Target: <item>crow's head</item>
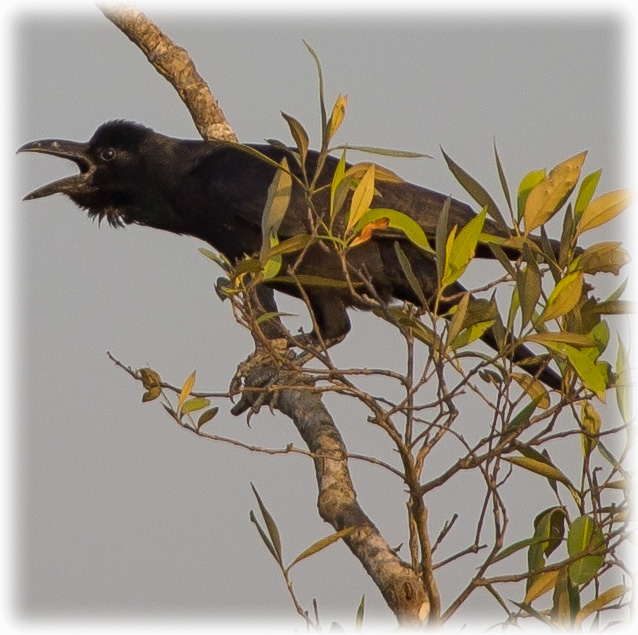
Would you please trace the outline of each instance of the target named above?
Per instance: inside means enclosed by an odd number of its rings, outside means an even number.
[[[150,129],[135,123],[123,121],[113,121],[102,125],[87,144],[64,140],[50,139],[31,142],[19,148],[18,152],[39,152],[64,158],[75,162],[79,169],[79,174],[67,177],[38,188],[25,196],[24,201],[60,193],[65,194],[79,206],[87,210],[89,215],[100,220],[105,219],[113,226],[119,226],[126,223],[139,222],[136,213],[145,202],[141,200],[145,190],[140,187],[145,171],[145,156],[144,147],[148,140],[159,136]]]

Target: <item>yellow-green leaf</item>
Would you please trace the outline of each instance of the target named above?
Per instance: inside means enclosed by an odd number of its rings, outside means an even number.
[[[280,535],[278,528],[274,519],[265,506],[259,494],[253,484],[251,482],[251,487],[256,498],[268,532],[274,551],[274,555],[278,563],[282,564],[282,547]]]
[[[564,350],[571,365],[585,385],[596,394],[599,398],[604,399],[604,394],[607,387],[607,377],[606,366],[600,362],[596,362],[586,353],[568,345],[564,345]]]
[[[344,148],[342,155],[335,169],[331,183],[330,200],[330,218],[333,219],[340,209],[336,204],[335,196],[337,188],[344,178],[346,162],[346,148]],[[341,204],[345,201],[345,194],[342,199]]]
[[[597,186],[602,170],[599,170],[586,176],[581,183],[574,207],[574,213],[577,219],[579,218],[591,200]]]
[[[150,388],[142,396],[142,402],[148,402],[154,400],[160,396],[162,392],[162,387],[158,385]]]
[[[605,591],[582,607],[575,617],[574,627],[578,628],[587,617],[592,614],[603,609],[603,608],[617,599],[630,592],[630,588],[623,585],[617,585]]]
[[[572,622],[572,602],[573,588],[570,582],[567,569],[564,567],[559,570],[554,590],[552,612],[555,623],[560,627],[565,628],[569,627]]]
[[[556,286],[550,295],[546,306],[537,323],[541,324],[549,320],[555,319],[567,313],[573,309],[579,301],[581,297],[583,282],[583,274],[579,272],[574,272],[564,277]]]
[[[535,400],[537,399],[536,406],[541,409],[547,409],[550,404],[550,399],[547,391],[542,382],[530,376],[530,375],[513,372],[511,376],[531,398]]]
[[[350,211],[346,228],[346,231],[348,231],[357,224],[362,217],[369,208],[374,194],[375,168],[374,164],[371,164],[366,171],[356,188],[352,196]]]
[[[315,542],[296,557],[286,569],[288,571],[297,563],[324,549],[340,539],[352,533],[357,527],[352,526],[329,535]]]
[[[327,143],[330,141],[340,126],[345,116],[345,113],[347,101],[347,96],[340,94],[336,100],[329,120],[327,125],[326,138]]]
[[[517,195],[517,218],[519,222],[522,219],[527,199],[530,193],[546,176],[546,171],[544,170],[533,171],[525,175],[525,177],[520,182]]]
[[[293,138],[296,144],[303,164],[304,164],[309,146],[309,138],[307,133],[301,123],[293,117],[282,112],[282,115],[288,124]]]
[[[555,586],[558,575],[558,571],[546,571],[538,575],[526,593],[524,603],[529,604],[539,597],[552,590]]]
[[[602,242],[591,246],[584,251],[571,265],[570,270],[579,270],[584,273],[591,274],[602,272],[611,273],[615,275],[619,274],[621,268],[631,260],[629,253],[620,246],[621,242]]]
[[[552,332],[538,333],[527,336],[523,341],[530,342],[535,342],[544,345],[550,345],[549,348],[553,350],[552,344],[563,343],[574,346],[587,348],[596,346],[596,342],[591,337],[587,335],[562,331],[557,332]]]
[[[427,251],[433,252],[434,251],[430,246],[425,233],[420,225],[410,217],[400,211],[384,208],[373,208],[364,213],[353,229],[352,234],[356,237],[365,226],[384,218],[388,221],[388,228],[398,231],[416,245]]]
[[[161,378],[157,372],[150,368],[139,368],[138,373],[143,385],[147,390],[151,389],[157,386],[161,386]]]
[[[202,397],[195,397],[185,401],[181,409],[182,413],[193,412],[205,408],[210,405],[210,400]]]
[[[181,390],[178,400],[177,409],[178,413],[181,410],[195,383],[196,377],[196,371],[194,370],[187,378],[184,383]]]
[[[552,465],[529,457],[504,457],[504,460],[535,473],[550,479],[556,480],[571,488],[574,488],[567,476],[562,473],[559,469]]]
[[[605,551],[604,540],[601,530],[594,525],[594,520],[590,516],[584,515],[575,519],[571,524],[567,538],[567,547],[569,556],[575,556],[585,551],[594,550],[593,554],[584,556],[569,565],[569,574],[573,583],[577,585],[584,584],[593,578],[603,564]]]
[[[452,343],[462,330],[467,312],[470,299],[470,293],[464,293],[450,322],[448,330],[448,346]]]
[[[608,222],[614,218],[628,207],[631,202],[632,196],[630,190],[617,190],[602,195],[591,201],[584,210],[577,225],[576,236],[580,236],[583,233]]]
[[[580,172],[586,156],[586,152],[582,152],[555,166],[545,178],[532,189],[527,198],[523,215],[525,234],[528,234],[536,228],[544,224],[557,212],[567,199],[573,190],[580,176]]]
[[[483,228],[486,214],[486,207],[462,228],[454,240],[447,259],[446,272],[448,274],[443,281],[443,286],[447,286],[459,278],[464,272],[474,255],[477,244]]]
[[[287,159],[283,157],[273,179],[269,187],[266,202],[262,216],[262,256],[273,246],[271,241],[272,237],[276,235],[289,205],[292,193],[292,178],[289,171]]]
[[[618,350],[616,364],[616,398],[619,411],[624,423],[629,423],[632,418],[632,389],[629,365],[628,360],[628,354],[623,342],[618,336]]]
[[[601,417],[591,402],[586,401],[582,403],[580,423],[583,430],[587,433],[582,435],[582,445],[583,453],[585,457],[589,456],[598,443],[597,435],[599,434],[601,426]]]

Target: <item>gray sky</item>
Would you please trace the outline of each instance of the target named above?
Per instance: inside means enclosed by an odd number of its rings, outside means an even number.
[[[50,157],[20,155],[12,201],[15,215],[16,361],[20,379],[17,403],[17,598],[21,615],[49,618],[158,617],[222,619],[295,618],[279,572],[247,516],[256,506],[248,483],[253,481],[280,526],[287,560],[331,530],[318,518],[312,462],[295,456],[270,457],[208,442],[177,427],[157,404],[140,404],[141,388],[107,359],[106,350],[133,367],[150,365],[176,385],[197,368],[199,389],[225,390],[236,366],[251,350],[251,341],[211,289],[219,270],[198,253],[199,241],[136,227],[116,231],[90,222],[63,196],[18,203],[29,190],[74,171],[70,164]],[[421,12],[396,17],[244,15],[186,12],[180,17],[155,11],[152,5],[142,8],[195,60],[242,142],[259,142],[270,136],[289,142],[281,110],[304,122],[317,142],[317,77],[303,37],[321,57],[329,102],[340,92],[349,94],[348,113],[338,141],[415,150],[433,154],[435,160],[381,161],[410,181],[468,200],[441,160],[439,145],[492,192],[500,192],[491,148],[495,137],[512,186],[529,170],[548,167],[587,148],[586,172],[604,167],[599,193],[628,185],[623,146],[625,27],[619,13],[532,15],[447,15]],[[40,138],[88,139],[100,123],[115,118],[133,119],[171,136],[197,138],[190,116],[168,83],[153,70],[140,52],[91,5],[63,16],[27,11],[14,16],[16,121],[11,134],[12,147]],[[358,563],[340,543],[300,566],[292,580],[305,606],[316,596],[325,627],[334,618],[349,626],[362,593],[366,593],[367,615],[392,624],[391,615]],[[405,540],[401,484],[366,464],[351,465],[361,503],[393,546]],[[353,314],[353,331],[334,356],[350,365],[401,364],[387,327],[369,315]],[[210,431],[271,448],[302,443],[291,423],[264,412],[248,426],[222,409]],[[334,411],[350,451],[391,456],[382,437],[349,407],[334,401]],[[434,534],[463,502],[462,483],[459,498],[429,500]],[[440,579],[447,603],[462,582],[462,568]],[[488,599],[478,592],[464,615],[469,621]],[[291,325],[309,324],[302,306],[286,300],[282,306],[301,314]]]

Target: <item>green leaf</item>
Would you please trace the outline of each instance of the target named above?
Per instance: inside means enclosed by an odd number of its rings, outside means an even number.
[[[216,406],[207,410],[201,414],[197,422],[197,431],[204,425],[213,419],[217,414],[220,408]]]
[[[479,338],[494,324],[494,320],[487,320],[489,321],[480,322],[473,324],[463,330],[461,334],[452,341],[450,346],[453,350],[457,350],[475,341]]]
[[[541,292],[541,276],[537,264],[532,258],[528,262],[524,270],[518,270],[516,278],[522,315],[521,324],[521,328],[524,328],[531,320],[534,314]]]
[[[493,145],[495,158],[500,184],[509,209],[512,211],[512,202],[509,188],[507,182],[506,178],[500,158],[497,149],[496,142],[495,139]]]
[[[527,174],[520,182],[517,197],[517,218],[519,222],[523,217],[523,213],[528,196],[532,189],[538,185],[546,176],[546,171],[544,170],[533,171]]]
[[[287,313],[289,312],[275,311],[267,312],[260,315],[256,320],[257,324],[260,324],[282,316],[295,316],[298,314]]]
[[[312,47],[304,40],[301,40],[313,58],[315,62],[318,76],[319,86],[320,112],[321,116],[321,126],[322,134],[325,134],[327,123],[327,119],[324,92],[324,83],[322,70],[320,61],[318,56]]]
[[[363,625],[364,614],[365,608],[365,595],[362,595],[361,599],[356,612],[355,621],[355,632],[361,632]]]
[[[400,158],[434,158],[427,154],[409,151],[390,149],[378,147],[365,146],[361,146],[346,144],[348,145],[339,145],[332,148],[330,151],[348,148],[355,151],[379,155]]]
[[[398,241],[394,241],[394,249],[404,274],[411,288],[421,305],[422,306],[426,306],[427,302],[420,285],[413,271],[409,260],[403,251]]]
[[[271,552],[279,564],[282,565],[282,550],[280,534],[277,526],[272,516],[268,511],[263,503],[261,498],[253,484],[251,482],[251,487],[256,498],[267,529],[274,552]],[[254,523],[257,524],[255,519]]]
[[[331,183],[330,198],[330,219],[332,220],[340,210],[341,206],[345,200],[345,194],[343,197],[340,205],[338,207],[335,200],[335,196],[337,188],[344,178],[346,162],[346,147],[344,147],[342,155],[335,169]]]
[[[516,542],[499,552],[495,558],[491,561],[492,565],[525,548],[535,544],[544,543],[548,541],[545,537],[538,536],[524,539]]]
[[[535,342],[544,345],[549,345],[550,351],[555,349],[550,345],[561,343],[569,344],[573,346],[589,348],[595,346],[596,342],[588,335],[581,334],[563,331],[557,332],[548,332],[528,335],[524,340],[526,342]]]
[[[572,582],[576,585],[584,584],[590,581],[596,574],[604,562],[605,546],[601,530],[595,526],[593,519],[589,516],[584,515],[575,519],[571,524],[567,538],[567,548],[570,558],[590,549],[595,549],[594,553],[580,558],[569,566],[569,575]]]
[[[542,536],[547,540],[542,546],[544,557],[548,557],[559,547],[563,540],[565,531],[565,522],[567,518],[567,514],[565,508],[560,506],[555,506],[537,515],[534,522],[535,532],[536,537]]]
[[[631,190],[617,190],[602,195],[590,202],[582,214],[577,225],[576,236],[580,236],[583,233],[606,223],[614,218],[628,207],[632,201]]]
[[[262,271],[263,267],[259,260],[252,258],[248,258],[243,260],[238,263],[234,270],[234,275],[235,279],[240,278],[243,274],[248,273],[258,273]]]
[[[616,363],[616,379],[615,386],[616,398],[619,412],[624,423],[628,424],[632,419],[632,393],[633,393],[630,374],[629,361],[628,353],[620,336],[618,336],[618,349]]]
[[[603,395],[607,387],[607,372],[602,369],[606,368],[602,363],[593,361],[586,353],[568,345],[565,345],[564,350],[571,365],[582,381],[584,385],[598,395]]]
[[[586,156],[586,151],[570,158],[554,167],[547,176],[542,179],[529,193],[526,200],[523,217],[526,235],[549,220],[563,205],[573,190],[580,176],[581,168]]]
[[[512,278],[516,278],[516,270],[507,256],[499,245],[490,243],[489,247],[495,257],[507,272]]]
[[[599,170],[588,175],[582,180],[574,207],[575,218],[578,220],[590,202],[597,186],[602,170]]]
[[[200,247],[199,252],[217,264],[222,268],[226,270],[228,266],[228,262],[217,254],[210,250],[202,247]]]
[[[210,400],[205,398],[199,397],[195,397],[185,401],[181,409],[181,413],[187,413],[192,412],[208,407],[210,404]]]
[[[286,569],[288,571],[299,562],[307,558],[324,549],[340,539],[345,537],[352,533],[357,527],[351,526],[327,536],[315,542],[296,557]]]
[[[465,293],[458,304],[457,309],[450,322],[448,330],[448,347],[455,340],[463,328],[470,300],[470,293]]]
[[[432,252],[434,251],[430,246],[425,233],[420,225],[410,217],[400,211],[384,208],[373,208],[364,213],[357,223],[352,232],[355,237],[365,226],[378,220],[385,218],[388,222],[388,228],[400,231],[406,237],[413,243],[424,250]]]
[[[275,241],[275,244],[265,253],[265,258],[269,259],[280,255],[297,252],[303,249],[313,240],[312,236],[305,234],[298,234],[281,242]]]
[[[446,275],[443,277],[442,286],[445,287],[451,284],[455,281],[463,274],[474,255],[477,244],[482,231],[486,213],[486,207],[481,212],[465,225],[454,239],[450,254],[446,264]]]
[[[440,286],[445,274],[447,258],[446,257],[446,248],[448,240],[448,219],[451,202],[451,197],[447,196],[438,219],[435,236],[436,256],[436,260],[438,277],[438,281]]]
[[[291,134],[297,146],[301,159],[302,166],[305,165],[305,162],[309,145],[309,138],[307,133],[301,123],[293,117],[282,112],[282,116],[287,122],[289,126]]]
[[[277,552],[271,541],[259,523],[252,509],[249,514],[249,518],[255,525],[262,540],[276,561],[281,565],[280,556],[278,556]]]
[[[459,183],[482,208],[486,208],[487,212],[496,223],[504,230],[507,226],[503,217],[496,204],[487,191],[472,177],[453,161],[441,148],[441,150],[448,167]]]
[[[562,473],[559,469],[552,465],[532,458],[524,457],[504,457],[504,460],[549,479],[552,479],[561,482],[570,488],[574,488],[567,476]]]
[[[519,427],[524,426],[528,423],[539,403],[543,399],[543,395],[538,395],[514,417],[511,420],[506,427],[505,432],[509,432]]]
[[[584,457],[588,457],[597,445],[598,441],[598,436],[601,426],[601,417],[590,401],[583,401],[581,407],[581,411],[580,424],[582,428],[588,435],[582,434],[582,447]]]
[[[271,233],[269,237],[269,248],[267,252],[262,246],[262,255],[260,260],[264,261],[263,274],[263,280],[266,281],[276,277],[281,269],[283,263],[281,254],[274,255],[267,255],[276,250],[280,243],[276,233]]]
[[[579,272],[575,272],[565,276],[556,286],[550,295],[545,308],[538,321],[538,324],[557,318],[571,311],[578,303],[581,297],[583,282],[583,274]]]
[[[296,286],[300,285],[303,287],[321,287],[341,289],[349,289],[350,287],[349,283],[343,280],[329,278],[318,276],[314,276],[301,274],[297,274],[294,276],[280,276],[276,279],[278,283],[291,284]],[[364,283],[353,282],[352,285],[354,288],[361,287]]]
[[[366,171],[356,188],[352,196],[351,204],[346,229],[347,232],[356,225],[369,208],[374,194],[375,166],[372,164]]]
[[[289,172],[288,163],[284,156],[281,161],[273,179],[268,189],[267,199],[262,216],[262,258],[269,249],[274,246],[272,242],[273,238],[276,240],[276,235],[289,205],[292,193],[292,179]]]

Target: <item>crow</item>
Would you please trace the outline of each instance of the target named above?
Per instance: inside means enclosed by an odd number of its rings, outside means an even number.
[[[303,175],[290,150],[278,144],[241,146],[221,141],[183,140],[162,135],[140,124],[118,120],[101,125],[88,143],[49,139],[24,144],[17,152],[39,152],[71,160],[79,167],[79,173],[42,186],[23,197],[26,201],[62,192],[92,217],[116,227],[133,223],[200,238],[233,263],[260,252],[263,243],[262,217],[277,165],[287,154],[292,174],[303,180]],[[313,315],[316,335],[329,344],[338,342],[351,330],[347,307],[370,309],[370,302],[364,302],[365,289],[354,294],[352,285],[346,285],[343,261],[330,241],[314,240],[300,253],[283,255],[283,272],[293,266],[298,280],[326,278],[341,282],[341,286],[301,285],[275,277],[258,287],[258,299],[265,311],[276,311],[273,289],[305,299]],[[365,280],[378,300],[389,302],[394,299],[420,305],[433,302],[438,284],[436,258],[400,233],[381,230],[347,252],[347,276],[356,283]],[[376,183],[372,206],[397,210],[417,221],[433,245],[439,218],[448,196],[399,180]],[[277,234],[281,240],[313,232],[318,221],[310,212],[307,191],[294,179],[290,200]],[[310,150],[305,157],[305,174],[313,175],[322,162],[310,204],[321,221],[328,221],[330,202],[330,184],[339,160],[328,155],[323,162],[319,153]],[[464,227],[476,214],[469,205],[449,198],[448,229]],[[524,368],[553,389],[561,390],[561,377],[542,362],[525,363]],[[446,289],[447,302],[438,303],[437,312],[444,313],[459,301],[466,289],[456,282]],[[486,218],[483,231],[502,238],[511,236],[506,228]],[[402,250],[423,293],[418,295],[400,260]],[[513,360],[519,364],[535,356],[521,345],[513,352]],[[480,242],[476,250],[477,257],[494,258],[492,250]],[[481,339],[497,350],[494,334],[488,329]],[[345,228],[344,212],[334,219],[337,234]],[[271,159],[266,162],[248,148]],[[511,258],[521,254],[508,252]]]

